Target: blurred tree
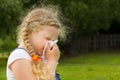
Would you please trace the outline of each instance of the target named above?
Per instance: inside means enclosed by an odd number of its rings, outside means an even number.
[[[109,27],[113,26],[118,26],[118,29],[120,29],[119,27],[120,23],[120,0],[0,0],[0,36],[0,41],[9,39],[15,39],[15,34],[16,25],[17,27],[20,23],[20,19],[22,15],[23,16],[27,10],[29,10],[31,7],[36,6],[46,5],[49,4],[58,5],[60,10],[61,10],[66,19],[66,21],[63,20],[63,23],[70,27],[71,27],[72,31],[73,29],[73,33],[72,35],[80,36],[81,35],[91,35],[96,34],[96,35],[100,34],[100,31],[101,29],[107,31],[111,30],[112,28]],[[9,36],[9,38],[6,38],[6,36]],[[2,43],[0,42],[1,43],[0,46]],[[117,22],[117,25],[116,24]]]
[[[30,8],[34,5],[42,5],[42,2],[45,5],[49,4],[53,4],[61,6],[60,7],[60,8],[65,16],[65,17],[70,21],[66,24],[72,28],[74,33],[78,35],[84,35],[82,34],[88,35],[95,34],[99,34],[99,29],[108,30],[110,26],[113,19],[120,22],[120,13],[119,15],[120,9],[119,11],[120,5],[120,0],[86,0],[64,0],[44,0],[1,0],[0,3],[0,12],[1,10],[0,18],[1,32],[2,34],[1,34],[0,33],[1,37],[5,37],[1,35],[3,34],[9,34],[10,33],[15,31],[13,31],[17,24],[18,26],[20,19],[20,15],[22,15],[24,11],[25,10]]]
[[[9,48],[9,50],[16,46],[16,37],[15,33],[16,35],[15,31],[16,33],[16,28],[19,24],[20,22],[20,18],[22,14],[23,16],[24,11],[22,7],[22,3],[18,0],[0,0],[0,42],[1,40],[0,44],[1,42],[0,47],[0,51],[4,50],[8,50]],[[13,45],[8,45],[11,44]]]
[[[120,24],[120,0],[109,0],[110,11],[113,18],[115,20],[119,21]]]
[[[110,4],[110,8],[111,14],[113,18],[112,19],[111,25],[109,29],[108,33],[113,34],[120,34],[120,0],[111,0],[109,4]]]
[[[7,36],[12,34],[12,36],[15,31],[16,26],[19,24],[20,19],[20,15],[22,15],[24,11],[23,11],[22,7],[22,3],[18,0],[1,0],[0,3],[0,13],[1,11],[0,16],[0,36],[1,38],[5,38],[6,36],[7,34]]]
[[[64,9],[64,14],[69,18],[71,25],[74,29],[74,33],[78,35],[84,35],[99,34],[99,29],[102,29],[100,28],[107,30],[105,29],[109,29],[111,21],[112,21],[112,15],[110,13],[110,9],[108,0],[96,0],[98,1],[94,0],[71,0],[73,1],[68,1],[66,7]]]
[[[109,0],[88,0],[90,1],[86,0],[59,0],[60,1],[56,0],[26,0],[28,1],[20,0],[24,3],[24,7],[26,8],[30,7],[34,5],[39,5],[44,4],[42,5],[51,4],[59,5],[60,7],[60,8],[65,16],[69,21],[67,24],[69,27],[70,25],[73,30],[73,32],[77,35],[81,35],[85,34],[88,35],[95,34],[99,34],[99,29],[105,29],[105,30],[109,29],[110,24],[111,22],[112,16],[110,12]]]

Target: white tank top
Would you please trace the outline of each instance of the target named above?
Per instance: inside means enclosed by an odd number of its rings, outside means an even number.
[[[7,80],[16,80],[11,69],[10,70],[9,65],[13,63],[15,61],[22,58],[26,59],[31,61],[31,57],[27,52],[25,49],[21,48],[16,48],[10,55],[8,59],[7,66],[7,73],[6,71],[7,75]]]

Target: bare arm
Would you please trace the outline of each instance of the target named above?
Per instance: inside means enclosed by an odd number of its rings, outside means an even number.
[[[10,65],[10,67],[13,72],[16,79],[17,80],[34,80],[34,75],[32,71],[32,65],[30,61],[26,59],[19,59],[17,60]]]

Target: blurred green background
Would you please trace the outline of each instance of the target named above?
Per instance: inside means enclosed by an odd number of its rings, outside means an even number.
[[[58,66],[58,72],[62,75],[62,79],[65,80],[116,80],[120,80],[120,76],[119,78],[120,72],[120,31],[120,0],[0,0],[0,80],[6,80],[6,65],[7,59],[10,53],[13,49],[17,47],[16,38],[17,34],[16,32],[16,28],[20,25],[23,18],[30,10],[36,7],[39,7],[49,5],[53,5],[58,6],[62,14],[63,18],[61,18],[62,23],[71,29],[70,33],[65,42],[61,41],[58,44],[60,48],[61,52],[61,56],[60,63]]]
[[[44,5],[57,5],[59,8],[61,12],[64,19],[61,20],[66,26],[71,28],[71,33],[69,34],[68,41],[66,42],[70,43],[71,42],[73,38],[89,35],[93,35],[110,34],[119,34],[120,32],[120,0],[0,0],[0,51],[10,51],[17,46],[16,41],[16,30],[17,26],[19,26],[22,20],[22,19],[29,10],[36,7]],[[63,48],[63,45],[61,45],[61,48]]]

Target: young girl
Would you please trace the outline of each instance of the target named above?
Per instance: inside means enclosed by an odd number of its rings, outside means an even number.
[[[56,69],[58,61],[60,56],[60,52],[58,47],[57,44],[54,44],[52,48],[50,46],[50,42],[53,41],[57,40],[59,36],[62,40],[65,36],[66,31],[64,26],[60,23],[59,14],[58,16],[58,11],[53,9],[54,8],[38,8],[33,10],[26,16],[21,24],[18,29],[18,42],[19,46],[11,53],[8,59],[7,68],[7,79],[10,80],[54,80],[58,78],[55,78],[56,74]]]

